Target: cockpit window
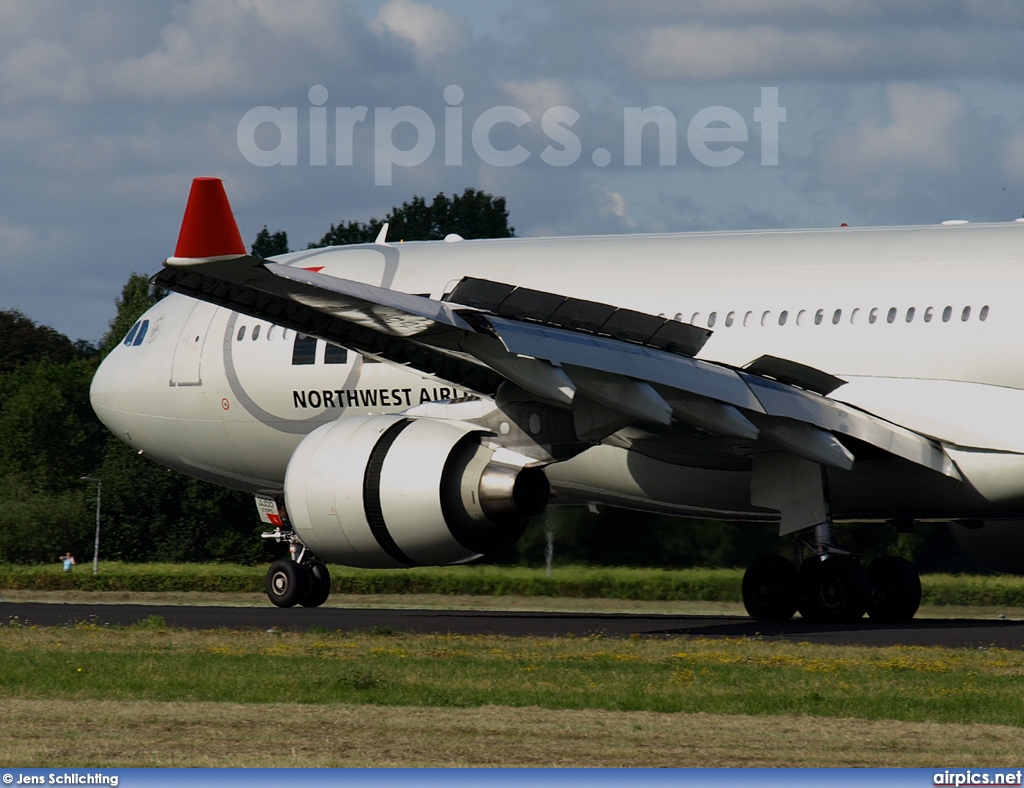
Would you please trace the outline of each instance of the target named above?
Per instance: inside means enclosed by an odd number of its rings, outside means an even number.
[[[135,336],[138,331],[140,325],[140,321],[136,321],[135,323],[128,332],[123,341],[123,343],[126,347],[132,345],[132,342]]]
[[[150,322],[147,318],[146,320],[137,321],[128,332],[123,341],[124,346],[128,347],[141,345],[146,335]]]

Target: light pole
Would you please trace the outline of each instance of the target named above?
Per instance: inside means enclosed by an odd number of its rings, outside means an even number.
[[[88,476],[84,476],[80,479],[97,483],[96,510],[96,524],[94,553],[93,574],[98,574],[98,566],[100,535],[101,509],[101,499],[102,481],[98,478]]]

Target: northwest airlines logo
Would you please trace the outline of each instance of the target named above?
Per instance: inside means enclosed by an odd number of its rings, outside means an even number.
[[[334,166],[353,166],[356,131],[360,124],[372,125],[374,184],[391,185],[395,167],[410,168],[425,163],[439,145],[437,124],[428,112],[417,106],[385,107],[334,107],[334,113],[327,112],[328,89],[316,84],[308,90],[309,108],[305,108],[302,126],[308,128],[308,146],[300,131],[300,108],[257,106],[245,113],[237,127],[237,147],[248,162],[260,167],[300,165],[327,166],[330,157]],[[584,154],[584,143],[573,129],[582,116],[569,106],[551,106],[537,119],[521,108],[507,105],[491,107],[473,118],[466,118],[462,104],[466,95],[459,85],[449,85],[443,92],[443,118],[440,134],[445,166],[462,166],[467,157],[466,137],[473,155],[486,164],[497,167],[519,166],[535,155],[549,167],[566,167],[577,163]],[[779,126],[786,121],[786,109],[778,104],[778,87],[761,87],[760,104],[752,108],[751,119],[758,128],[759,146],[751,144],[750,126],[740,112],[725,106],[704,107],[688,119],[685,131],[686,146],[693,159],[708,167],[725,167],[736,163],[756,147],[762,166],[776,166],[779,160]],[[657,133],[659,166],[676,166],[680,121],[672,111],[661,106],[623,108],[621,152],[617,154],[605,146],[589,150],[590,160],[596,168],[618,163],[627,166],[641,166],[641,133],[651,124]],[[503,126],[519,129],[538,121],[548,144],[534,152],[521,144],[498,146],[491,133]],[[412,143],[402,148],[396,142],[396,131],[402,142]],[[501,138],[508,138],[509,128],[500,128]],[[329,141],[333,140],[333,158],[329,156]]]

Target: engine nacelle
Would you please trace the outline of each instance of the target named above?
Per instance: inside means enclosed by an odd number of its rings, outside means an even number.
[[[503,464],[494,460],[494,450],[481,444],[482,429],[466,422],[384,415],[344,418],[315,430],[302,441],[288,463],[285,482],[285,496],[290,522],[304,544],[323,559],[352,566],[384,568],[459,563],[507,549],[522,536],[528,518],[543,511],[551,491],[542,469]]]
[[[972,560],[981,566],[992,571],[1014,574],[1024,574],[1024,520],[989,520],[968,524],[950,523],[950,531],[961,550]]]

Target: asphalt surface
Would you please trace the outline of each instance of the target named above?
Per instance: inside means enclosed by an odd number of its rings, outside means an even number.
[[[15,621],[24,625],[57,626],[81,622],[129,626],[152,616],[160,616],[170,626],[192,629],[271,629],[303,631],[316,627],[342,631],[371,630],[417,633],[556,637],[601,635],[611,637],[645,636],[656,637],[692,636],[733,638],[750,637],[840,645],[889,646],[895,645],[1024,649],[1024,621],[923,619],[904,624],[876,624],[866,620],[853,624],[829,625],[806,623],[798,619],[785,624],[766,624],[735,616],[685,616],[671,615],[433,610],[421,609],[299,608],[207,606],[0,602],[0,626]]]

